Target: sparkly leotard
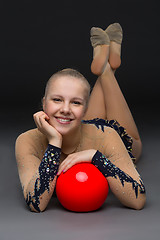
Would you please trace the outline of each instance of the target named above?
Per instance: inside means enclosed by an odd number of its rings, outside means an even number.
[[[37,211],[40,212],[39,206],[40,202],[40,197],[46,189],[49,193],[49,185],[56,175],[58,171],[60,160],[61,149],[52,145],[48,144],[48,146],[46,150],[40,165],[39,168],[39,177],[35,180],[34,196],[28,193],[26,198],[26,202],[29,207],[31,203]],[[140,183],[139,183],[130,176],[117,167],[109,160],[99,151],[97,150],[96,154],[93,157],[91,163],[95,165],[102,173],[106,178],[108,177],[119,178],[123,187],[125,182],[132,184],[133,190],[135,191],[136,199],[138,196],[138,189],[141,194],[145,193],[145,189],[141,178],[139,179]],[[107,120],[97,118],[92,120],[83,120],[82,123],[85,124],[93,124],[99,129],[100,127],[103,132],[105,127],[109,127],[113,128],[117,131],[124,143],[131,157],[134,162],[134,158],[131,152],[132,150],[132,140],[126,132],[126,130],[118,124],[118,122],[114,120],[109,121]],[[56,196],[56,191],[54,190],[53,196]]]
[[[104,128],[106,127],[110,127],[114,129],[118,133],[122,140],[131,158],[134,163],[135,163],[135,158],[132,154],[132,146],[133,142],[132,138],[128,135],[124,127],[123,127],[115,120],[106,120],[98,118],[94,118],[96,119],[88,120],[82,120],[82,123],[87,124],[94,124],[98,129],[101,128],[101,129],[104,133]]]

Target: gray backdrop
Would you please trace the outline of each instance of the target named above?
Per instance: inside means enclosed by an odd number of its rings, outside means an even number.
[[[160,219],[159,214],[160,209],[159,178],[160,161],[159,152],[160,141],[159,137],[160,131],[159,122],[160,118],[159,103],[159,94],[160,84],[158,71],[159,67],[159,12],[156,0],[150,1],[102,1],[95,2],[69,1],[56,2],[52,1],[1,1],[1,57],[1,92],[0,97],[1,107],[0,130],[0,234],[0,240],[14,240],[69,239],[122,240],[149,239],[158,240],[159,236]],[[53,198],[45,212],[38,214],[30,212],[26,206],[23,197],[19,180],[14,153],[15,140],[19,134],[35,126],[31,115],[40,109],[40,103],[43,95],[45,83],[52,73],[64,67],[74,67],[82,72],[93,86],[96,79],[90,72],[90,65],[92,57],[92,50],[89,39],[89,31],[92,26],[96,26],[104,28],[112,22],[120,22],[124,31],[124,38],[122,48],[122,65],[117,72],[117,77],[122,90],[125,95],[138,126],[143,143],[143,153],[137,167],[144,181],[147,192],[147,204],[143,210],[137,211],[123,207],[114,196],[110,193],[103,207],[97,211],[90,213],[73,213],[63,209],[57,199]]]

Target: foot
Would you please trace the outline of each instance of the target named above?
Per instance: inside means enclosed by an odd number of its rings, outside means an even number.
[[[114,70],[118,68],[121,64],[121,46],[123,35],[123,31],[119,23],[116,23],[109,25],[107,29],[104,31],[108,34],[110,41],[110,49],[109,62],[111,66]]]
[[[110,41],[108,36],[107,33],[100,28],[98,28],[92,27],[91,30],[91,38],[90,38],[92,46],[93,46],[93,60],[91,64],[91,70],[93,74],[97,75],[101,75],[108,61],[109,55],[109,49]]]

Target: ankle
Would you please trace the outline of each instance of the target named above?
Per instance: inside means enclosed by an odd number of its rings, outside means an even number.
[[[91,37],[90,38],[92,46],[94,50],[93,55],[93,60],[91,66],[91,70],[93,74],[97,75],[101,75],[106,64],[108,62],[109,54],[110,40],[106,32],[100,28],[92,27],[90,33],[91,33]]]
[[[107,61],[108,63],[109,53],[109,46],[107,45],[99,45],[101,46],[96,46],[94,49],[93,60],[91,64],[91,70],[93,74],[98,75],[98,76],[102,74],[106,66]]]

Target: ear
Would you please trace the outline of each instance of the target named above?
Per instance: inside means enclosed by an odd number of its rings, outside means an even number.
[[[45,111],[45,97],[43,97],[42,102],[43,111]]]

